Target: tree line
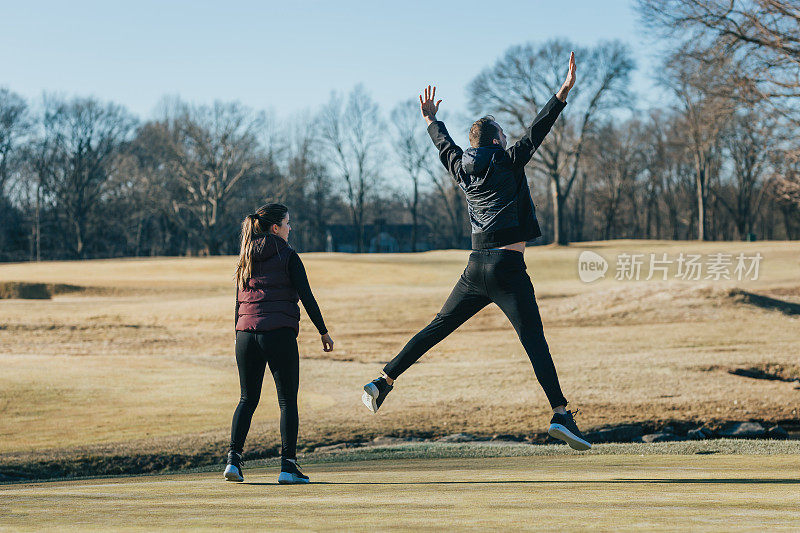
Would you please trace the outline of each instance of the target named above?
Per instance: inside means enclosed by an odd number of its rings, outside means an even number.
[[[279,201],[291,207],[294,246],[303,251],[326,250],[330,226],[351,226],[358,252],[366,249],[365,228],[379,220],[405,224],[411,234],[412,249],[468,246],[469,226],[463,196],[438,162],[414,98],[383,111],[361,84],[345,95],[334,93],[323,107],[282,124],[269,114],[230,101],[201,105],[165,98],[155,118],[142,121],[120,105],[91,98],[48,95],[30,102],[6,88],[0,89],[0,261],[130,256],[236,253],[240,219],[266,201]],[[671,46],[658,70],[658,82],[672,98],[649,110],[635,110],[636,97],[628,87],[635,66],[628,48],[620,42],[604,42],[586,48],[562,39],[512,47],[476,75],[467,88],[472,115],[493,114],[514,140],[559,86],[571,49],[579,60],[579,78],[568,105],[528,167],[534,199],[545,234],[539,241],[563,243],[617,238],[701,239],[800,239],[800,152],[796,138],[800,124],[800,31],[800,10],[791,2],[772,0],[733,2],[710,0],[639,0],[637,8],[649,28]]]

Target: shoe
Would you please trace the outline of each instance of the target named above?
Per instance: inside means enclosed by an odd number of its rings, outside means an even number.
[[[364,404],[371,412],[376,413],[387,395],[393,388],[393,386],[388,384],[384,377],[379,377],[364,386],[364,392],[362,396],[362,401]]]
[[[227,481],[236,482],[242,482],[244,479],[242,469],[243,462],[242,458],[242,454],[231,450],[228,455],[226,468],[224,472],[224,477]]]
[[[552,437],[566,442],[572,449],[584,451],[590,449],[591,445],[581,433],[576,424],[573,417],[579,411],[567,411],[566,414],[554,414],[550,426],[547,433]]]
[[[281,464],[281,472],[278,478],[278,482],[281,484],[305,484],[310,482],[309,477],[303,474],[299,469],[295,459],[282,459]]]

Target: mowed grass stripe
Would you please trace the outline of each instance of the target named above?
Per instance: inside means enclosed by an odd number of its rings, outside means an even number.
[[[697,529],[732,530],[761,528],[790,529],[800,518],[800,459],[796,456],[742,456],[590,455],[501,458],[391,460],[330,464],[308,465],[305,469],[316,483],[298,488],[276,485],[276,468],[248,469],[246,485],[224,483],[219,472],[95,481],[48,483],[0,487],[6,513],[3,526],[12,529],[55,528],[68,525],[85,529],[175,529],[188,528],[341,530],[374,528],[402,530],[440,528],[452,529],[511,528],[527,530],[568,530]]]

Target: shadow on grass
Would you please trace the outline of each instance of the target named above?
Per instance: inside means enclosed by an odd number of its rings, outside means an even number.
[[[757,294],[739,289],[733,289],[729,291],[729,296],[738,302],[751,305],[769,310],[775,310],[787,315],[792,316],[800,315],[800,305],[792,302]]]
[[[362,486],[385,485],[433,485],[492,484],[507,485],[520,484],[775,484],[800,485],[800,478],[676,478],[667,478],[663,479],[622,479],[600,480],[501,480],[479,481],[439,481],[391,482],[310,482],[315,485],[355,485]],[[243,482],[242,485],[271,486],[278,486],[278,482]]]

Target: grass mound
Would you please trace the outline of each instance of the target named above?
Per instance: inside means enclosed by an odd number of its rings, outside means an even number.
[[[765,311],[776,311],[791,317],[800,315],[800,287],[787,287],[775,289],[764,288],[757,293],[737,287],[732,288],[718,287],[711,283],[666,282],[635,283],[596,289],[592,291],[574,295],[559,295],[552,303],[546,302],[550,307],[553,324],[566,325],[599,325],[670,322],[678,320],[692,320],[705,318],[711,312],[745,306]]]
[[[44,283],[35,283],[12,281],[2,281],[0,284],[0,299],[50,299],[52,295],[48,285]]]
[[[102,288],[98,287],[87,287],[61,283],[48,283],[47,288],[54,297],[56,295],[82,293],[80,294],[101,294],[106,291]]]
[[[50,299],[54,296],[68,295],[102,296],[114,294],[114,289],[102,287],[89,287],[63,283],[47,283],[31,282],[9,281],[0,281],[0,299]]]

